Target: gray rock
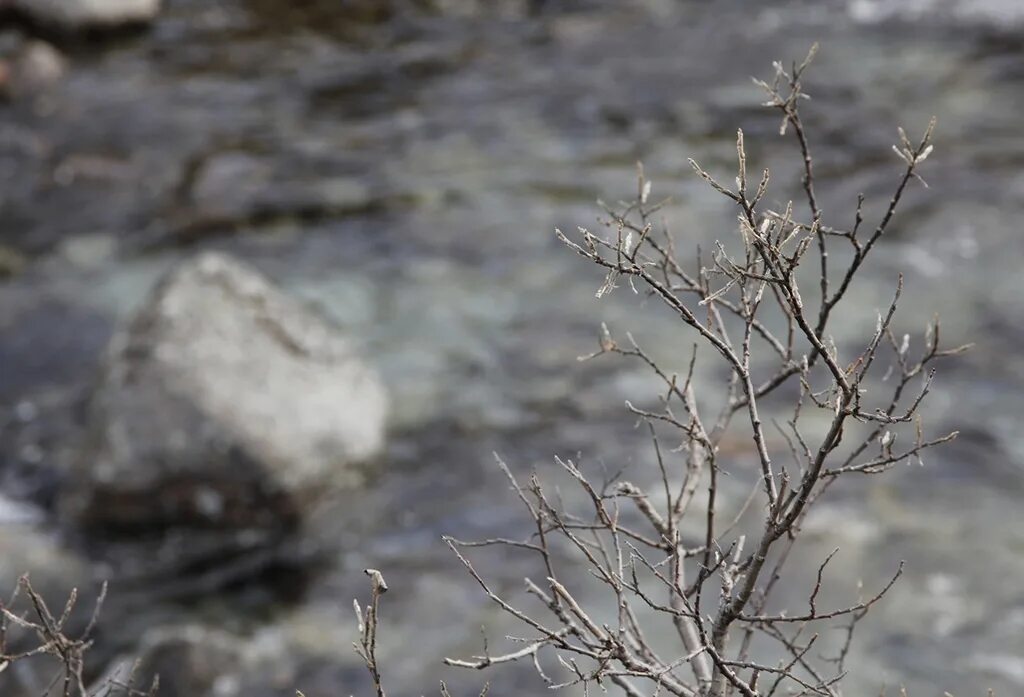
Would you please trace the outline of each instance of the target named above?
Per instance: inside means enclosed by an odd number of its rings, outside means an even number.
[[[20,273],[28,263],[27,258],[16,249],[0,244],[0,279],[14,276]]]
[[[370,187],[358,177],[342,176],[325,177],[290,171],[267,156],[232,150],[210,154],[198,166],[189,184],[188,209],[184,214],[183,229],[224,226],[242,226],[270,218],[343,215],[367,210],[377,204]]]
[[[133,655],[115,661],[93,687],[94,694],[103,694],[110,684],[130,684],[137,689],[147,691],[156,679],[160,680],[157,694],[163,697],[206,697],[226,693],[225,689],[243,669],[242,639],[225,632],[208,628],[197,624],[154,628],[145,634]]]
[[[273,172],[270,163],[265,160],[243,152],[230,151],[207,158],[197,172],[191,190],[191,201],[197,217],[204,222],[212,221],[217,222],[237,220],[243,220],[259,210],[263,195],[270,189]]]
[[[101,28],[148,22],[155,18],[160,8],[160,0],[9,0],[9,4],[16,10],[21,12],[38,22],[67,30],[82,30],[97,27]]]
[[[17,92],[23,92],[34,93],[51,87],[63,78],[67,70],[67,62],[65,58],[57,49],[47,42],[34,40],[26,43],[17,57],[14,67],[15,88]]]
[[[301,511],[322,494],[359,483],[359,463],[372,459],[382,449],[388,400],[379,378],[356,356],[351,344],[315,312],[283,294],[253,269],[222,254],[206,253],[177,267],[160,283],[139,313],[111,342],[102,381],[91,403],[90,441],[74,469],[62,506],[77,521],[104,525],[138,527],[178,523],[223,526],[276,526],[301,520]]]
[[[340,627],[329,636],[317,635],[323,643],[312,645],[278,622],[264,626],[251,633],[241,634],[197,622],[153,628],[146,632],[136,647],[111,664],[105,674],[94,682],[93,687],[97,694],[103,694],[102,688],[113,681],[122,682],[134,671],[134,687],[148,688],[154,677],[159,676],[159,697],[271,697],[279,695],[294,695],[297,688],[312,694],[335,694],[343,687],[347,691],[367,685],[366,672],[352,651],[343,650],[351,641],[351,627]]]

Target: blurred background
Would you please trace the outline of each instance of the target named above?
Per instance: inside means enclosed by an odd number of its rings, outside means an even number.
[[[601,274],[558,244],[552,230],[595,225],[597,197],[612,201],[636,195],[635,162],[642,159],[682,250],[733,234],[734,214],[690,172],[687,157],[730,179],[736,127],[744,128],[753,166],[773,169],[773,206],[799,194],[798,156],[749,76],[770,77],[772,60],[799,60],[815,40],[823,46],[807,77],[805,113],[827,223],[850,225],[858,192],[867,194],[869,223],[888,199],[902,165],[890,149],[900,124],[914,137],[937,115],[936,149],[922,171],[931,188],[915,186],[840,318],[838,343],[871,328],[901,270],[907,281],[897,327],[918,334],[938,310],[948,344],[977,342],[971,354],[943,364],[924,415],[931,430],[960,429],[960,439],[916,465],[848,486],[819,508],[790,570],[794,599],[832,547],[835,603],[885,582],[900,558],[908,561],[902,581],[862,625],[847,684],[852,695],[906,685],[911,696],[1024,693],[1024,310],[1024,126],[1024,6],[1014,0],[836,0],[777,2],[650,0],[164,0],[104,0],[5,0],[0,43],[0,579],[6,592],[25,571],[56,606],[72,585],[93,592],[102,578],[112,581],[89,672],[96,679],[125,656],[143,655],[170,695],[367,695],[371,683],[350,647],[356,635],[350,600],[367,596],[366,566],[382,569],[392,589],[382,612],[381,659],[391,695],[433,694],[440,678],[465,695],[489,678],[493,695],[539,694],[544,688],[530,671],[508,666],[486,675],[443,668],[441,656],[478,653],[483,625],[494,648],[517,629],[497,614],[439,539],[511,536],[529,529],[492,460],[497,450],[516,472],[545,471],[556,453],[643,479],[651,476],[649,444],[622,405],[654,398],[652,382],[639,366],[612,359],[576,362],[595,349],[601,321],[636,338],[681,370],[693,338],[628,287],[597,301]],[[128,325],[167,270],[211,250],[231,255],[328,320],[366,368],[359,378],[272,354],[299,378],[281,385],[257,373],[196,398],[232,439],[231,414],[283,423],[315,391],[325,412],[343,414],[360,444],[357,483],[337,487],[315,507],[259,494],[237,505],[259,520],[229,521],[215,481],[184,523],[168,489],[134,481],[131,499],[94,497],[92,514],[67,501],[115,486],[150,465],[132,448],[111,455],[111,419],[134,419],[132,429],[207,438],[193,414],[164,420],[151,402],[117,402],[122,392],[151,378],[120,377],[117,335],[142,343],[189,341],[188,327],[151,339],[145,321]],[[197,313],[222,309],[213,272],[182,273],[162,291]],[[274,453],[276,465],[310,456],[286,428],[236,437]],[[516,560],[480,555],[479,568],[514,595],[528,570]],[[39,694],[48,677],[25,665],[2,676],[3,695]],[[186,350],[181,367],[200,384],[219,369]],[[251,453],[223,457],[223,472],[269,466]],[[737,442],[735,496],[742,498],[748,444]],[[263,288],[241,267],[239,285]],[[718,385],[709,360],[702,380]]]

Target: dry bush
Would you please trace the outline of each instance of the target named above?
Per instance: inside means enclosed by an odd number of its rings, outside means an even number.
[[[445,661],[472,670],[515,661],[532,661],[540,681],[551,688],[616,686],[627,695],[727,696],[764,697],[778,693],[838,697],[857,623],[900,577],[902,566],[879,589],[836,609],[819,602],[830,555],[821,560],[803,607],[773,610],[770,601],[811,508],[841,478],[879,474],[957,435],[928,436],[917,414],[930,389],[934,361],[967,348],[942,349],[938,320],[929,324],[918,356],[892,329],[903,278],[894,284],[891,302],[855,351],[839,349],[829,334],[852,284],[891,223],[909,185],[932,150],[933,122],[915,142],[900,129],[895,151],[903,168],[879,222],[868,224],[860,196],[849,227],[824,222],[815,189],[814,164],[800,113],[803,76],[817,47],[801,63],[776,67],[771,81],[757,81],[782,119],[781,133],[793,133],[802,158],[804,204],[771,211],[765,204],[770,172],[750,178],[742,131],[737,134],[735,184],[727,185],[692,160],[694,172],[735,207],[739,223],[736,243],[718,243],[712,255],[683,258],[668,230],[651,222],[663,204],[649,201],[651,186],[640,169],[635,200],[605,207],[604,234],[580,228],[576,237],[556,232],[566,247],[604,270],[598,298],[622,284],[661,300],[730,375],[723,394],[700,395],[693,382],[696,349],[684,375],[669,371],[629,336],[621,343],[604,327],[597,355],[614,353],[645,364],[664,383],[659,407],[649,410],[627,405],[650,429],[661,483],[649,491],[624,480],[597,481],[571,460],[555,459],[562,475],[579,487],[588,510],[577,510],[537,474],[521,482],[499,458],[499,463],[534,526],[528,539],[445,540],[489,599],[524,627],[513,651]],[[727,431],[753,443],[759,473],[747,510],[761,519],[757,533],[744,537],[722,513],[722,479],[731,464],[720,447]],[[527,599],[507,596],[479,572],[470,558],[478,547],[496,547],[532,554],[544,571],[526,582]],[[359,651],[369,667],[379,697],[385,697],[375,656],[377,605],[386,585],[374,570],[373,601],[361,618]],[[774,426],[785,445],[773,453],[762,412],[768,399],[781,396],[790,401],[788,422]],[[650,639],[663,623],[677,638],[665,645]],[[838,267],[828,251],[838,244],[849,248]],[[839,640],[818,640],[839,622]],[[574,590],[596,582],[601,592],[584,595]],[[811,411],[826,427],[806,427]],[[663,446],[666,424],[674,441]]]
[[[693,382],[697,348],[683,375],[667,369],[628,335],[622,344],[604,328],[596,356],[614,353],[645,364],[664,384],[659,408],[628,408],[649,426],[661,482],[650,491],[613,477],[598,482],[571,460],[555,459],[561,473],[577,486],[588,510],[578,511],[536,474],[521,482],[498,460],[534,529],[527,539],[445,540],[490,601],[521,624],[525,633],[510,652],[447,660],[448,665],[477,670],[514,661],[531,661],[541,683],[551,688],[616,686],[629,697],[676,695],[683,697],[765,697],[779,693],[839,697],[857,624],[900,576],[901,568],[878,590],[837,609],[819,603],[831,554],[821,560],[803,606],[784,613],[769,604],[810,510],[840,478],[879,474],[957,435],[928,436],[917,414],[930,389],[934,362],[966,348],[942,349],[937,319],[928,325],[919,355],[892,328],[903,279],[895,284],[892,301],[856,351],[841,351],[829,335],[836,313],[877,242],[885,235],[908,186],[931,151],[932,123],[915,143],[901,129],[895,151],[903,165],[888,206],[873,227],[865,221],[861,196],[849,227],[825,224],[815,191],[813,160],[799,111],[803,76],[815,49],[802,62],[786,68],[776,63],[773,79],[759,83],[782,118],[781,132],[793,132],[803,163],[804,214],[791,203],[779,212],[764,206],[770,173],[749,180],[743,132],[736,134],[737,174],[731,188],[691,160],[695,173],[735,206],[739,223],[736,243],[719,243],[710,257],[682,258],[667,228],[656,228],[651,219],[665,204],[649,202],[651,187],[640,170],[635,200],[605,209],[605,235],[581,229],[575,239],[557,232],[565,246],[604,270],[599,298],[622,283],[661,300],[729,372],[723,394],[700,395]],[[44,694],[71,697],[155,694],[156,684],[142,691],[129,683],[107,683],[89,692],[83,678],[83,664],[95,618],[77,638],[68,637],[64,627],[77,599],[74,593],[57,616],[23,579],[27,610],[15,613],[13,601],[0,608],[0,672],[18,661],[55,660],[55,678]],[[750,537],[737,532],[738,514],[725,517],[722,484],[729,465],[721,447],[727,433],[748,437],[756,452],[757,486],[741,510],[760,515],[760,528]],[[535,556],[544,577],[526,580],[527,606],[498,590],[472,565],[470,548],[501,547]],[[360,635],[355,647],[369,670],[378,697],[386,697],[376,653],[379,605],[387,587],[380,572],[369,569],[373,593],[365,610],[356,604]],[[788,448],[773,453],[761,411],[772,397],[793,394],[789,420],[775,427]],[[838,621],[840,640],[822,654],[819,637]],[[829,247],[847,245],[844,265],[830,266]],[[652,640],[661,624],[678,636],[670,645]],[[34,639],[26,648],[11,649],[15,629]],[[807,428],[809,411],[824,417],[825,428]],[[583,600],[579,589],[589,582],[601,589]],[[662,446],[667,427],[673,447]]]
[[[77,589],[72,589],[58,616],[53,613],[42,596],[33,587],[27,575],[23,576],[9,599],[0,603],[0,673],[6,672],[15,663],[19,664],[12,672],[32,666],[25,674],[33,676],[33,684],[26,684],[26,678],[15,675],[9,684],[17,686],[23,694],[38,694],[42,697],[153,697],[157,694],[158,679],[145,689],[136,686],[133,672],[124,680],[110,679],[91,689],[87,687],[85,657],[92,643],[92,636],[106,596],[106,583],[102,587],[85,627],[71,635],[71,621],[79,600]],[[34,678],[41,675],[53,676],[41,687],[34,683]]]

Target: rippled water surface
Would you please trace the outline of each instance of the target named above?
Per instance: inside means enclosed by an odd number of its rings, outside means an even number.
[[[223,589],[176,605],[174,598],[145,604],[138,627],[189,614],[246,633],[256,645],[302,647],[301,655],[248,694],[291,694],[290,687],[363,691],[366,680],[350,653],[352,595],[364,595],[366,565],[384,569],[391,585],[383,650],[396,694],[430,693],[440,676],[468,689],[481,677],[441,670],[441,655],[476,651],[481,623],[496,642],[510,630],[447,555],[439,535],[481,536],[525,525],[492,462],[496,450],[518,471],[547,467],[553,454],[580,454],[586,463],[649,478],[650,453],[621,404],[650,395],[651,382],[634,364],[574,360],[593,349],[598,323],[633,332],[669,362],[684,366],[692,339],[652,303],[621,289],[609,299],[594,299],[601,275],[558,245],[552,229],[593,224],[596,198],[627,198],[635,186],[635,161],[643,160],[657,195],[672,195],[672,227],[688,249],[733,234],[732,213],[691,175],[687,156],[720,173],[732,167],[734,129],[742,126],[755,164],[773,166],[776,203],[798,194],[795,153],[748,77],[768,75],[772,59],[797,59],[817,39],[823,46],[806,86],[814,99],[805,106],[826,214],[838,226],[851,220],[856,193],[865,192],[874,217],[895,182],[900,164],[890,149],[899,124],[918,134],[933,114],[939,117],[936,149],[923,172],[931,188],[916,187],[839,323],[844,333],[871,327],[900,270],[907,275],[901,326],[917,332],[940,310],[948,343],[977,342],[970,355],[943,365],[927,415],[934,429],[960,429],[962,437],[926,463],[846,487],[814,516],[787,596],[796,601],[822,553],[841,546],[833,571],[837,604],[857,586],[882,584],[900,559],[908,561],[905,577],[863,628],[849,683],[850,695],[905,683],[914,695],[1024,692],[1024,352],[1024,296],[1020,289],[1024,244],[1024,13],[1012,2],[676,2],[654,0],[509,3],[466,14],[344,9],[331,2],[172,0],[148,33],[66,46],[70,72],[53,91],[0,105],[0,249],[25,261],[22,270],[0,284],[0,410],[4,485],[10,497],[48,505],[80,428],[82,403],[113,325],[136,307],[164,268],[199,249],[224,249],[250,261],[292,292],[319,305],[349,332],[383,372],[395,398],[391,444],[372,486],[324,512],[314,537],[333,551],[316,572],[276,580],[294,593]],[[509,560],[481,557],[481,566],[513,591],[530,570]],[[498,672],[493,695],[540,693],[528,674]],[[736,496],[742,496],[744,443],[737,447]]]

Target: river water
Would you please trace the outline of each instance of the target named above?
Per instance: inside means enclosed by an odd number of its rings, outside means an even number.
[[[808,79],[806,113],[826,213],[838,226],[851,219],[857,192],[868,194],[871,215],[887,199],[901,164],[890,150],[899,124],[915,135],[937,114],[936,150],[923,171],[930,188],[915,187],[839,324],[851,335],[872,325],[900,270],[907,277],[900,325],[916,332],[939,310],[948,343],[976,342],[972,353],[943,365],[925,414],[934,431],[960,429],[962,438],[926,462],[846,487],[809,522],[808,542],[794,560],[793,601],[823,554],[840,545],[833,572],[837,605],[854,593],[858,579],[875,588],[905,558],[907,573],[862,629],[851,667],[849,695],[905,684],[911,696],[1024,692],[1024,354],[1024,296],[1020,289],[1024,242],[1024,11],[1013,1],[683,2],[653,0],[454,4],[445,12],[261,0],[171,0],[148,32],[62,46],[71,65],[63,82],[48,92],[0,106],[1,247],[25,267],[0,285],[0,410],[4,431],[2,480],[8,496],[48,508],[81,427],[81,411],[101,352],[116,322],[133,311],[165,268],[200,249],[224,249],[256,265],[288,290],[317,304],[347,330],[388,381],[395,402],[389,450],[369,490],[337,501],[312,536],[331,551],[314,572],[288,567],[258,589],[245,584],[146,602],[126,633],[184,618],[224,627],[275,658],[273,671],[220,682],[218,694],[366,693],[367,681],[349,648],[353,635],[350,598],[365,595],[365,566],[383,569],[390,583],[382,650],[393,694],[430,694],[440,677],[467,691],[487,676],[442,670],[440,656],[477,651],[481,624],[496,646],[511,631],[447,554],[439,535],[484,536],[526,528],[490,454],[498,450],[518,472],[548,469],[554,453],[649,478],[650,453],[621,404],[650,395],[651,381],[637,366],[610,360],[580,364],[574,357],[593,351],[600,322],[634,334],[670,362],[685,365],[692,337],[627,288],[597,301],[600,273],[561,247],[552,230],[594,223],[597,199],[627,198],[635,188],[635,161],[643,160],[657,196],[673,196],[668,213],[678,237],[693,246],[733,234],[732,213],[690,173],[687,156],[723,173],[730,170],[735,128],[743,127],[754,163],[773,167],[776,201],[797,195],[797,158],[748,76],[768,76],[772,59],[799,59],[814,40],[823,46]],[[491,695],[534,694],[544,689],[528,673],[497,670]],[[480,567],[514,593],[526,570],[514,560],[481,556]]]

